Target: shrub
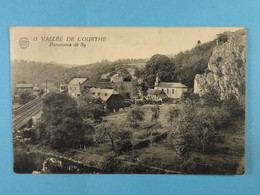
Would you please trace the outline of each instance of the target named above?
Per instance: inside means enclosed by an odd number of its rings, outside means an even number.
[[[136,127],[138,126],[138,122],[143,121],[144,119],[144,114],[145,116],[143,109],[142,111],[141,107],[137,106],[134,106],[129,112],[127,116],[127,121],[129,121],[133,123]]]
[[[219,43],[223,43],[227,42],[228,38],[229,37],[225,34],[219,34],[218,37],[218,41]]]
[[[34,95],[31,93],[27,91],[24,92],[19,95],[19,99],[18,103],[23,105],[36,98],[36,95]]]

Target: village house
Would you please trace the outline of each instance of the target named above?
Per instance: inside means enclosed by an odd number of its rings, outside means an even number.
[[[161,90],[152,89],[148,89],[147,92],[147,96],[146,94],[145,98],[147,101],[162,102],[168,99],[169,99],[167,95]]]
[[[68,88],[68,93],[71,97],[75,98],[79,97],[82,93],[83,90],[86,89],[87,80],[89,79],[86,78],[76,78],[72,79],[69,83]]]
[[[110,72],[107,73],[103,74],[102,73],[100,80],[103,82],[109,82],[110,80]]]
[[[33,92],[34,88],[34,85],[33,84],[21,83],[17,83],[16,86],[16,92],[15,90],[16,94],[20,94],[26,91],[29,92]]]
[[[188,87],[181,83],[173,82],[160,82],[158,77],[157,77],[155,82],[155,86],[154,89],[162,91],[166,94],[168,98],[174,99],[178,99],[181,98],[184,92],[188,91]]]
[[[117,92],[116,90],[112,89],[106,89],[94,88],[95,87],[89,89],[89,91],[90,95],[95,99],[101,99],[106,105],[106,109],[107,109],[112,112],[113,110],[117,111],[121,108],[124,108],[124,97]]]
[[[123,77],[118,73],[114,75],[110,78],[110,81],[113,83],[119,82],[123,82]]]

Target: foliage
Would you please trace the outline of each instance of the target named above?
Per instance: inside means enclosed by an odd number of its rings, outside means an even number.
[[[190,88],[188,91],[183,92],[181,99],[184,100],[189,99],[194,102],[198,102],[200,99],[199,95],[194,93],[193,92]]]
[[[119,139],[123,140],[128,138],[131,136],[131,132],[126,130],[123,125],[120,125],[116,124],[113,122],[107,121],[109,122],[103,122],[99,125],[97,126],[95,130],[94,139],[95,143],[99,143],[103,142],[107,139],[109,139],[111,143],[111,149],[114,150],[115,150],[115,140]]]
[[[142,110],[140,106],[134,106],[129,112],[127,116],[127,121],[129,121],[135,124],[133,125],[136,127],[138,126],[138,122],[142,121],[144,120],[144,116],[145,114],[143,110]]]
[[[52,93],[47,96],[43,101],[43,111],[39,127],[43,141],[48,144],[54,149],[61,151],[66,150],[73,147],[79,148],[85,138],[85,135],[92,129],[90,125],[83,123],[82,119],[79,114],[77,106],[77,102],[66,94],[58,94]]]
[[[103,104],[95,103],[88,104],[86,103],[85,105],[81,105],[78,109],[79,109],[80,116],[83,118],[89,118],[93,120],[103,119],[102,118],[102,117],[107,115],[108,114],[106,110],[105,111],[104,106]]]
[[[218,99],[212,102],[213,98],[216,97],[214,93],[209,93],[206,97],[203,102],[195,102],[189,99],[185,100],[184,102],[179,105],[179,109],[177,117],[173,119],[174,125],[173,130],[169,134],[169,139],[174,149],[178,155],[184,156],[188,156],[190,152],[195,151],[205,152],[210,147],[215,147],[220,140],[218,136],[218,130],[223,124],[227,123],[230,117],[230,114],[226,108],[222,104],[221,100]],[[213,103],[209,107],[209,102]]]
[[[123,78],[123,81],[127,81],[125,82],[130,81],[131,81],[132,77],[129,72],[126,68],[122,68],[119,72],[120,76],[124,77]]]
[[[209,60],[212,54],[213,49],[215,45],[215,41],[211,41],[203,44],[188,51],[182,52],[176,55],[176,56],[173,60],[172,58],[174,65],[175,63],[175,69],[174,74],[176,79],[190,88],[193,88],[194,83],[194,79],[197,73],[198,74],[203,74],[207,68]]]
[[[120,59],[112,62],[107,60],[102,60],[99,62],[94,63],[81,66],[79,66],[68,68],[60,75],[60,80],[63,82],[68,82],[74,78],[77,77],[89,77],[89,82],[95,83],[100,80],[102,74],[104,74],[110,72],[112,77],[115,73],[116,75],[116,70],[117,68],[121,68],[126,65],[128,64],[137,63],[144,63],[146,59]],[[125,80],[129,81],[131,79],[127,73],[125,72],[128,75],[125,75]],[[88,76],[91,75],[91,77]]]
[[[145,82],[141,81],[143,82],[132,82],[134,90],[136,91],[136,95],[137,93],[140,98],[140,96],[143,97],[147,95],[147,93],[148,88],[145,83]]]
[[[173,81],[174,69],[174,65],[172,61],[168,57],[164,55],[156,54],[157,55],[153,55],[150,60],[146,62],[145,71],[145,80],[148,87],[151,88],[154,86],[154,83],[157,75],[162,81]]]
[[[202,95],[201,100],[202,100],[204,105],[207,106],[211,106],[209,107],[216,106],[217,106],[221,104],[220,95],[214,88],[210,87],[208,87],[208,88],[204,94]]]
[[[195,47],[188,51],[178,53],[176,56],[170,59],[169,57],[163,55],[157,54],[151,57],[151,59],[146,62],[145,70],[140,69],[136,71],[137,78],[143,78],[145,82],[146,87],[153,89],[156,76],[158,76],[162,81],[169,82],[180,82],[184,84],[190,88],[193,88],[194,84],[194,79],[197,74],[202,74],[207,70],[209,60],[212,54],[213,49],[216,44],[215,39],[214,41],[208,42]]]
[[[239,104],[237,99],[232,94],[228,99],[221,100],[219,95],[217,91],[211,88],[209,88],[205,94],[204,93],[200,100],[191,98],[187,98],[179,105],[178,112],[174,117],[171,117],[171,113],[169,110],[169,118],[168,120],[173,118],[174,125],[173,129],[169,134],[169,139],[174,149],[179,155],[184,156],[188,156],[189,152],[199,151],[204,153],[207,149],[216,147],[216,145],[223,142],[222,138],[217,131],[223,127],[236,117],[244,113],[242,108]]]
[[[228,40],[228,36],[227,35],[223,33],[224,34],[218,34],[218,38],[217,39],[219,44],[224,43]]]
[[[35,95],[28,91],[26,91],[24,92],[19,95],[18,103],[22,105],[23,105],[36,98],[36,95]]]
[[[236,95],[231,94],[227,99],[224,99],[223,104],[227,109],[230,113],[232,117],[234,117],[238,116],[242,114],[243,116],[245,113],[245,109],[244,111],[243,105],[240,105],[238,99],[234,96]]]
[[[151,107],[152,114],[151,121],[154,121],[156,123],[158,121],[160,114],[160,108],[157,104],[155,107]]]
[[[104,104],[101,99],[95,99],[90,95],[89,91],[85,91],[79,98],[78,101],[78,108],[80,116],[84,119],[85,118],[89,118],[93,120],[103,119],[101,118],[109,113],[105,110],[104,105]]]
[[[66,70],[66,68],[65,67],[58,64],[53,63],[39,62],[31,61],[19,60],[15,60],[11,62],[12,64],[12,79],[16,79],[18,81],[25,81],[29,83],[42,83],[48,80],[48,82],[57,82],[59,77],[60,73]]]
[[[178,116],[179,112],[179,110],[174,106],[172,107],[170,107],[166,113],[165,117],[166,117],[168,124],[169,122],[172,127],[173,123],[174,119]]]

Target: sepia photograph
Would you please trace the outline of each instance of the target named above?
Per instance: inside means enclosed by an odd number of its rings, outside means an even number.
[[[13,156],[13,173],[18,174],[173,174],[241,175],[245,174],[245,102],[246,80],[246,29],[242,27],[24,27],[10,27],[10,49]]]

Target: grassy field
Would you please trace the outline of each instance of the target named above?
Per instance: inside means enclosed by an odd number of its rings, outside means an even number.
[[[162,127],[170,127],[170,125],[167,121],[166,117],[165,116],[169,108],[175,105],[167,104],[161,104],[163,105],[159,105],[160,109],[160,115],[158,121],[159,122],[162,124]],[[126,121],[127,115],[130,108],[126,108],[125,111],[122,111],[118,113],[114,113],[108,116],[104,117],[105,120],[113,121],[117,122],[118,121]],[[152,113],[151,108],[155,106],[155,105],[146,104],[142,106],[142,108],[144,111],[145,112],[144,121],[151,121]]]

